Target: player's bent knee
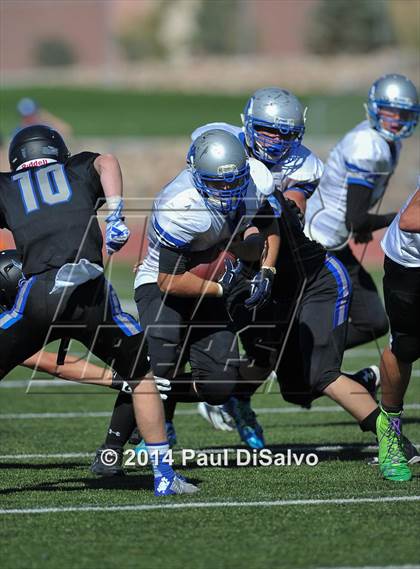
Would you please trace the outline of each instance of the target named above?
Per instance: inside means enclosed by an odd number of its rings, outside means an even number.
[[[236,380],[219,381],[211,380],[204,382],[196,382],[195,385],[197,392],[201,400],[213,405],[221,405],[227,402],[234,392],[236,385]]]
[[[416,360],[420,358],[420,337],[397,334],[393,336],[391,346],[391,350],[398,360],[402,361],[401,362],[410,364],[415,362]]]

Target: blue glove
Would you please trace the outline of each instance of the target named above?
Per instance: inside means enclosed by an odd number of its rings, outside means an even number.
[[[124,223],[124,217],[122,216],[123,200],[121,200],[116,208],[106,219],[107,226],[106,227],[106,250],[108,255],[111,255],[122,248],[130,237],[130,232],[128,228]]]
[[[261,308],[270,298],[275,275],[275,271],[270,268],[261,268],[259,272],[254,277],[251,282],[251,295],[244,303],[247,309]]]
[[[225,300],[228,313],[230,311],[234,302],[245,293],[250,293],[250,286],[249,281],[247,281],[242,272],[242,262],[233,263],[231,259],[225,259],[225,271],[218,282],[222,287],[223,291],[223,297]]]

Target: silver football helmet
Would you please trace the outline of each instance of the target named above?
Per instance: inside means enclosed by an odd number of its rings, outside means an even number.
[[[257,158],[269,164],[276,164],[289,153],[291,149],[297,149],[301,143],[305,130],[306,110],[294,94],[287,90],[275,87],[270,87],[257,90],[250,98],[246,104],[242,118],[245,129],[245,136],[247,144]]]
[[[207,206],[216,210],[223,214],[236,210],[246,194],[250,179],[250,172],[247,154],[244,146],[234,134],[221,129],[212,129],[205,132],[195,139],[190,148],[187,157],[187,163],[192,174],[195,187],[205,200]]]
[[[419,116],[420,109],[417,90],[413,83],[405,76],[397,74],[389,74],[381,77],[374,82],[369,91],[368,100],[366,107],[368,118],[373,128],[380,132],[384,138],[390,141],[394,141],[411,136],[417,124]],[[388,111],[398,111],[397,116],[393,115]]]

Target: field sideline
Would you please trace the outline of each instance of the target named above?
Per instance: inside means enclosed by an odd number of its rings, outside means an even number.
[[[34,383],[28,391],[22,381],[29,379],[30,373],[19,367],[1,383],[0,515],[2,548],[2,568],[88,568],[135,567],[212,569],[217,568],[270,568],[415,567],[418,560],[418,539],[420,487],[420,464],[413,467],[413,480],[409,483],[396,484],[380,480],[377,467],[366,464],[366,459],[375,455],[375,440],[370,434],[362,433],[349,416],[326,399],[319,400],[311,411],[285,404],[279,396],[276,383],[270,392],[258,393],[254,402],[272,452],[316,453],[320,459],[317,466],[237,467],[233,461],[237,449],[242,448],[235,433],[215,432],[196,414],[194,406],[181,405],[176,418],[179,445],[174,453],[175,461],[179,463],[182,448],[214,450],[230,449],[228,466],[214,468],[195,466],[178,469],[200,485],[200,493],[190,497],[174,497],[164,500],[154,498],[151,491],[152,477],[147,467],[127,466],[127,476],[116,479],[97,479],[88,470],[95,448],[103,441],[115,394],[109,390],[62,384]],[[417,363],[408,394],[405,425],[407,434],[413,442],[420,443],[420,367]],[[353,370],[378,361],[378,348],[372,344],[347,352],[344,369]],[[113,279],[122,297],[130,299],[132,278],[129,266],[120,265]]]

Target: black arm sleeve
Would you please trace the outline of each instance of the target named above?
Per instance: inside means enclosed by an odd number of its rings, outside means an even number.
[[[348,230],[356,233],[367,232],[371,232],[389,226],[397,213],[379,214],[372,214],[368,213],[370,201],[369,189],[363,186],[356,184],[349,184],[347,196],[347,207],[345,223]]]
[[[178,249],[161,246],[159,252],[160,250],[159,261],[159,272],[167,274],[177,275],[185,273],[188,269],[190,259],[188,255]]]

